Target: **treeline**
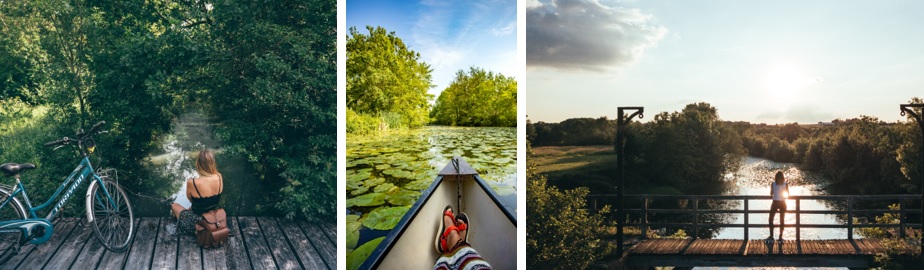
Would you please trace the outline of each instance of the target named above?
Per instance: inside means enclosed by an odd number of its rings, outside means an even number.
[[[449,87],[442,91],[430,114],[433,123],[439,125],[462,126],[499,126],[516,127],[517,117],[517,87],[515,78],[473,67],[467,73],[461,70],[456,73],[456,77]]]
[[[826,188],[834,194],[890,194],[915,192],[920,190],[921,169],[920,146],[921,139],[920,130],[915,122],[886,123],[874,117],[862,116],[858,118],[835,121],[835,126],[803,126],[795,123],[782,125],[759,125],[739,124],[738,128],[742,135],[744,145],[748,150],[749,155],[761,157],[780,162],[797,163],[802,170],[819,172],[831,181]]]
[[[289,217],[332,220],[336,216],[335,203],[328,199],[335,196],[336,132],[336,2],[327,0],[255,2],[89,1],[35,0],[10,2],[0,5],[0,103],[0,162],[35,162],[42,168],[30,176],[29,189],[32,197],[45,198],[57,187],[58,181],[72,169],[77,156],[62,152],[54,153],[40,146],[45,142],[72,134],[77,129],[105,119],[110,134],[98,137],[98,166],[118,168],[122,185],[136,192],[151,190],[158,182],[143,179],[150,174],[141,159],[157,150],[160,137],[168,132],[173,118],[192,102],[205,106],[218,122],[216,132],[222,140],[226,153],[241,154],[248,158],[267,186],[278,191],[266,195],[275,208]]]
[[[717,177],[715,173],[723,171],[716,165],[735,166],[733,157],[745,154],[781,162],[797,163],[802,170],[819,172],[830,181],[825,188],[835,194],[889,194],[915,192],[920,189],[921,169],[921,132],[913,120],[896,123],[886,123],[874,117],[864,116],[857,118],[833,121],[828,125],[802,125],[795,123],[779,125],[755,124],[744,122],[727,122],[716,119],[707,120],[711,112],[695,116],[691,112],[715,110],[710,107],[692,103],[680,113],[656,115],[653,121],[642,124],[634,121],[628,126],[627,163],[631,163],[629,170],[637,180],[652,181],[666,181],[658,191],[665,193],[682,193],[674,188],[694,186]],[[615,142],[615,120],[578,118],[555,123],[527,123],[527,138],[533,146],[587,145],[609,145]],[[921,99],[913,98],[910,103],[921,103]],[[723,153],[727,155],[724,162],[718,155]],[[718,146],[721,151],[708,151]],[[716,132],[710,135],[704,131]]]
[[[351,134],[373,134],[385,130],[415,128],[429,124],[471,126],[516,126],[516,81],[511,77],[473,67],[467,72],[459,70],[454,80],[440,95],[431,109],[432,95],[427,92],[432,86],[432,69],[421,58],[419,53],[408,48],[396,34],[381,27],[367,26],[364,33],[352,27],[347,38],[347,132]]]
[[[706,103],[688,104],[683,110],[675,112],[664,112],[654,115],[653,120],[646,123],[633,122],[627,126],[626,163],[626,183],[630,183],[627,192],[669,194],[717,194],[722,187],[721,182],[724,173],[737,168],[738,162],[745,152],[740,138],[731,125],[720,120],[717,109]],[[614,145],[616,120],[581,118],[566,120],[558,124],[550,123],[527,124],[528,140],[532,146],[565,145]],[[561,172],[550,178],[552,183],[563,188],[590,187],[590,193],[614,193],[615,166],[603,166],[596,169]]]

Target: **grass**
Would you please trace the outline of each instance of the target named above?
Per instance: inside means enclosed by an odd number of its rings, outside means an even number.
[[[601,145],[599,146],[545,146],[532,148],[532,154],[529,158],[534,162],[536,172],[541,173],[560,172],[580,168],[591,168],[611,166],[615,166],[616,162],[616,157],[613,146],[609,145]]]

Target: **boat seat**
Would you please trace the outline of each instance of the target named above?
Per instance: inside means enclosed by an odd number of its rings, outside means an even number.
[[[24,171],[37,168],[34,164],[28,163],[19,164],[15,163],[7,163],[0,165],[0,170],[7,176],[12,176],[17,175]]]

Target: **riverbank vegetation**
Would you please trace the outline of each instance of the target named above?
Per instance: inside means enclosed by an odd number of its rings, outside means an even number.
[[[336,77],[335,73],[336,3],[332,1],[277,1],[270,3],[222,3],[152,1],[140,3],[56,0],[13,1],[0,6],[0,99],[3,105],[0,116],[0,162],[34,162],[41,168],[26,176],[31,198],[47,198],[77,162],[71,150],[54,152],[41,146],[44,142],[73,135],[74,131],[104,120],[110,133],[97,137],[98,149],[92,160],[97,166],[119,168],[120,183],[131,191],[143,193],[162,183],[146,179],[151,173],[142,160],[157,150],[159,139],[170,131],[172,121],[187,105],[194,103],[203,105],[217,121],[216,131],[222,140],[225,154],[245,155],[260,175],[263,185],[278,191],[267,195],[279,212],[290,218],[334,220],[335,190]],[[81,207],[67,207],[76,214]]]
[[[434,95],[427,93],[432,87],[432,70],[429,64],[423,61],[419,53],[408,48],[397,34],[380,27],[367,26],[364,32],[351,27],[347,40],[347,134],[352,135],[372,135],[386,133],[390,130],[413,129],[427,124],[457,126],[488,126],[511,127],[516,125],[516,82],[514,78],[472,66],[469,71],[459,70],[450,85],[444,89],[434,103]]]
[[[794,123],[778,125],[756,124],[741,122],[717,121],[710,123],[676,117],[665,123],[659,114],[654,121],[642,124],[637,122],[630,124],[627,150],[627,179],[644,179],[670,177],[690,177],[697,174],[710,176],[704,181],[716,183],[721,168],[709,167],[722,162],[715,154],[707,152],[711,143],[718,143],[723,152],[734,156],[747,155],[764,158],[779,162],[796,163],[802,170],[818,172],[830,181],[824,188],[832,194],[903,194],[920,190],[920,180],[922,176],[920,147],[921,135],[917,124],[912,120],[895,123],[887,123],[868,116],[807,125]],[[603,118],[575,118],[556,123],[527,123],[527,139],[535,146],[596,145],[612,145],[615,140],[616,121]],[[586,186],[594,187],[592,179],[610,183],[614,181],[615,165],[589,170],[550,171],[550,179],[567,187]],[[671,190],[678,186],[688,187],[685,183],[666,183],[664,188],[645,190],[652,192],[675,194],[694,192],[698,190]],[[719,136],[710,139],[690,130],[713,130]],[[921,99],[913,98],[910,103],[920,103]],[[688,164],[698,164],[689,166],[689,170],[682,169]],[[571,180],[581,180],[577,185]]]

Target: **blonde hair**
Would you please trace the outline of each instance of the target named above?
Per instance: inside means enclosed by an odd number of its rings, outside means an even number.
[[[782,183],[785,179],[783,174],[782,171],[778,171],[775,176],[775,182],[778,184],[782,184]]]
[[[218,174],[217,168],[213,152],[207,149],[200,152],[197,158],[196,163],[196,167],[197,171],[200,176],[209,176]]]

